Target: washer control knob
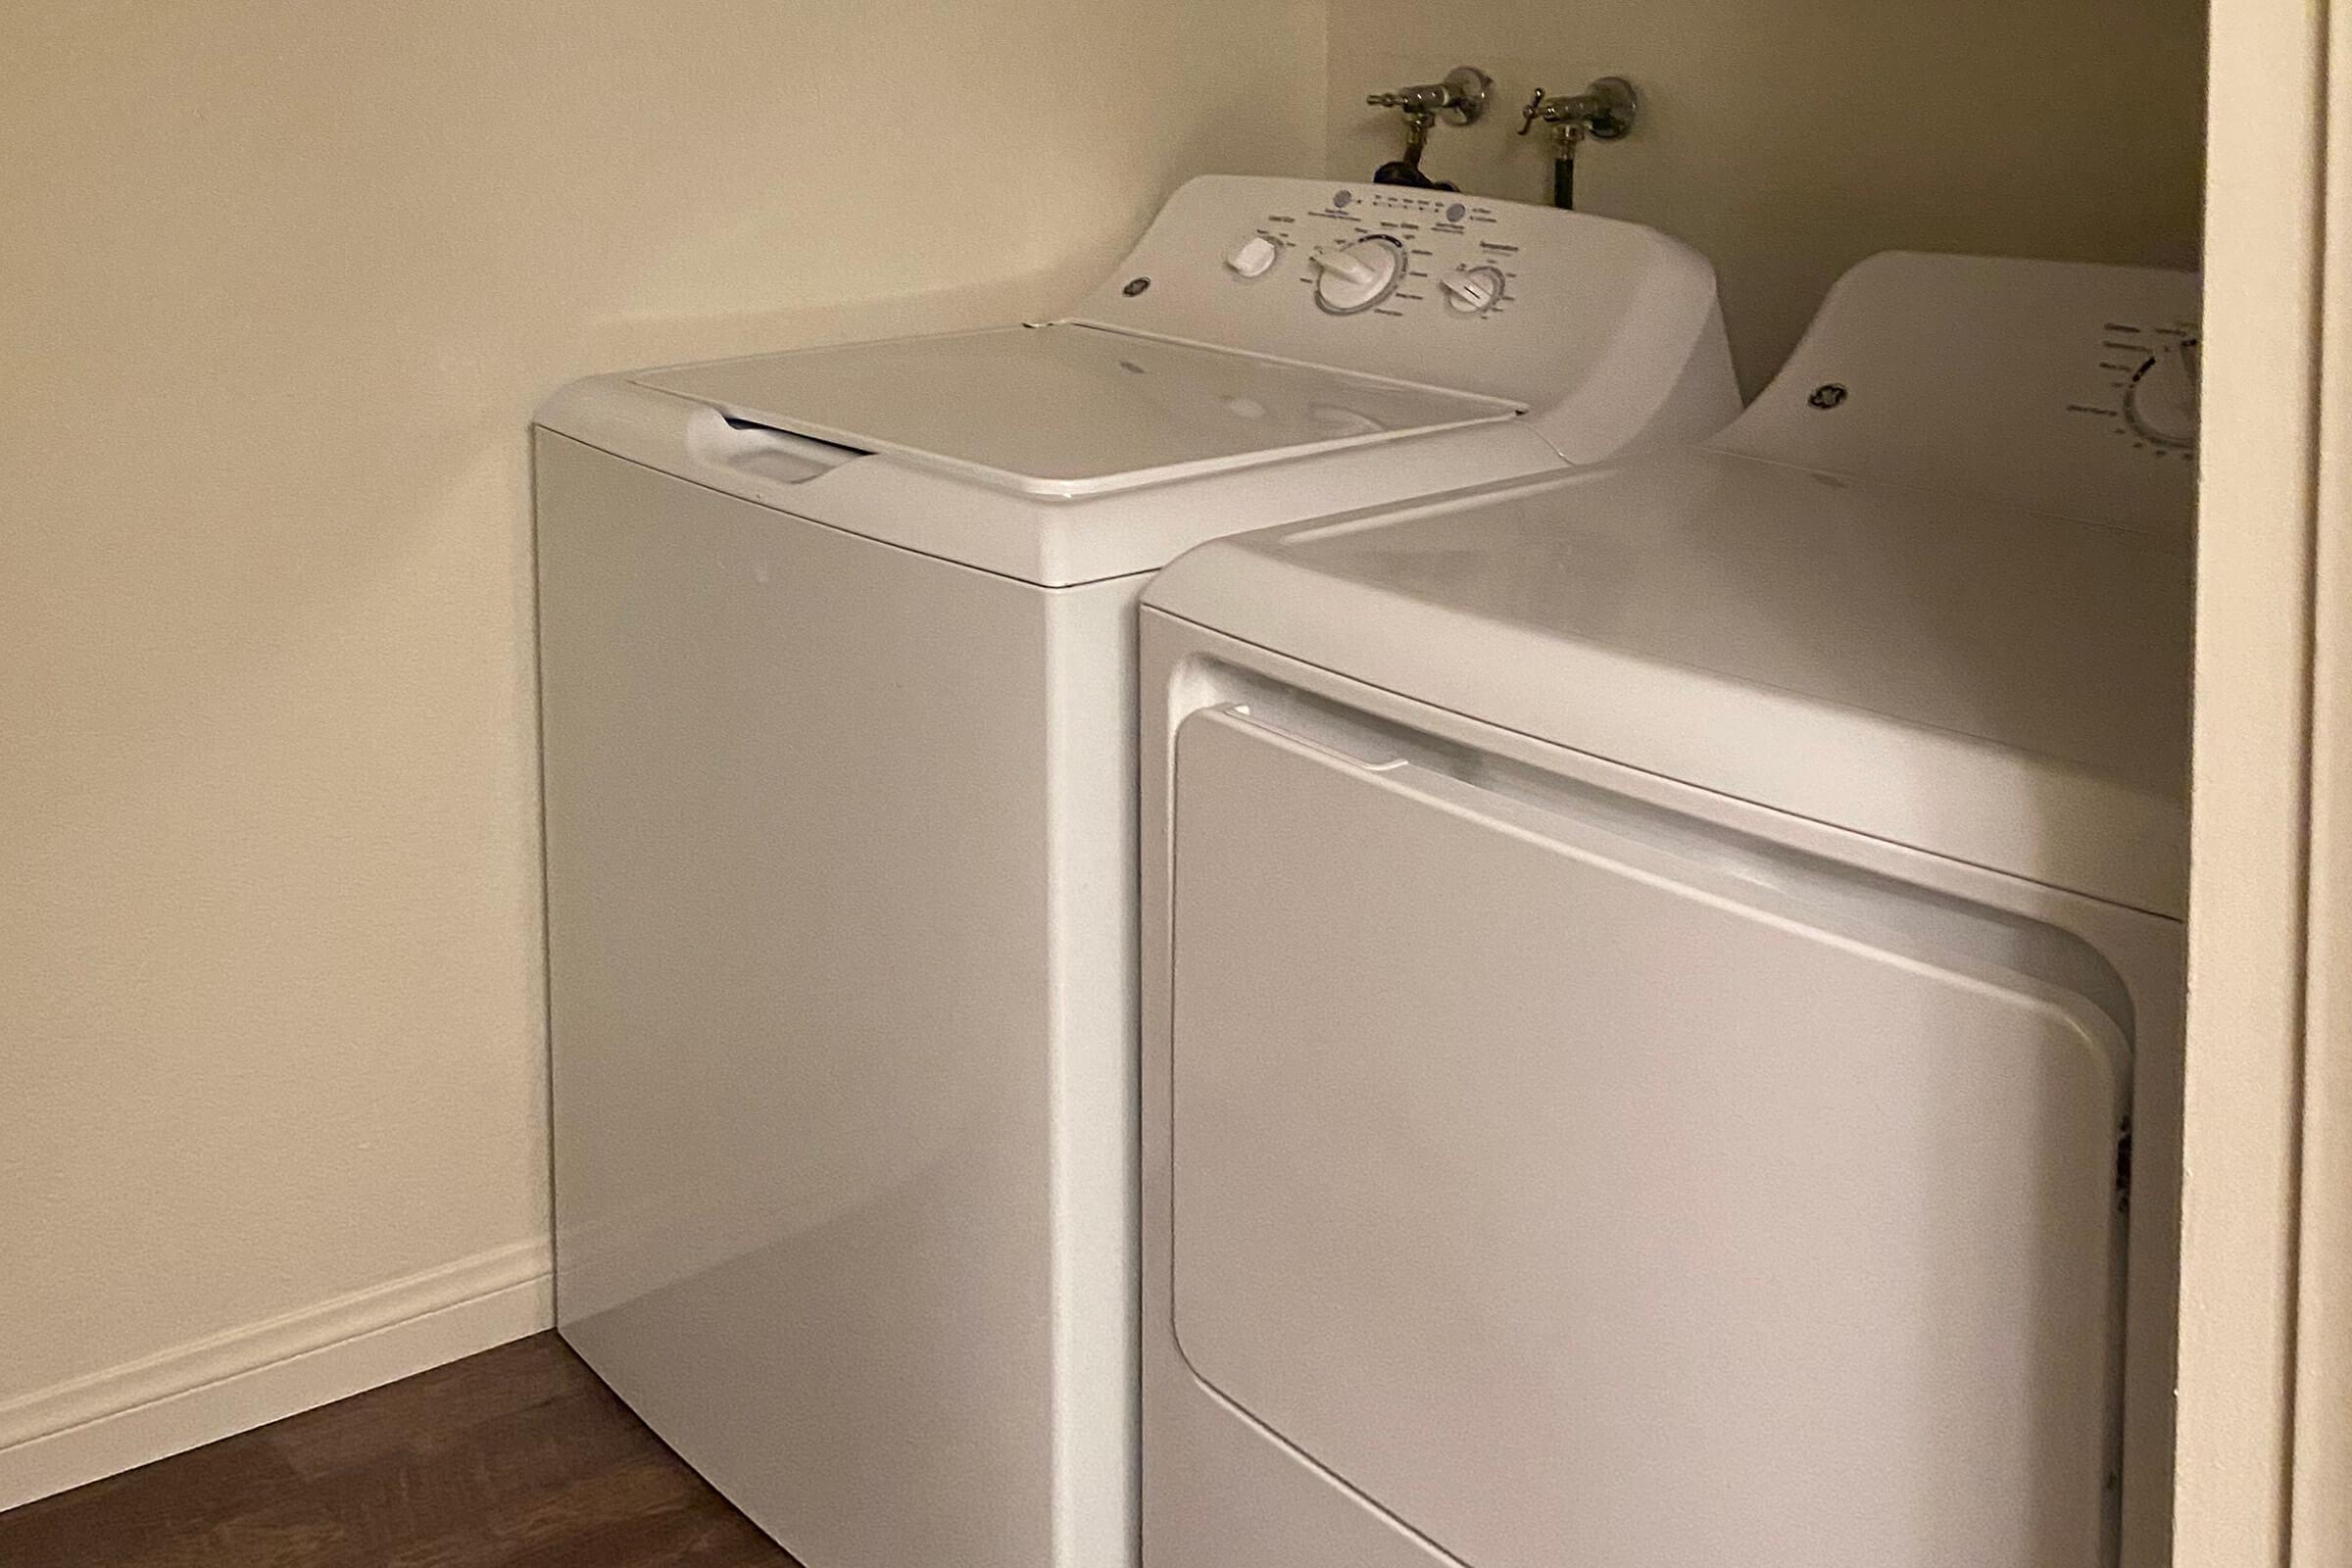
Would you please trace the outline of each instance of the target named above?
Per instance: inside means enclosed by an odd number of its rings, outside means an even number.
[[[1404,272],[1404,251],[1399,241],[1385,235],[1375,235],[1343,244],[1326,245],[1309,254],[1316,270],[1316,301],[1327,312],[1344,315],[1365,311],[1392,294]]]
[[[2135,433],[2155,445],[2185,450],[2195,445],[2199,419],[2199,344],[2194,338],[2162,347],[2135,372],[2126,393],[2125,406],[2128,421]]]
[[[1493,266],[1470,266],[1459,268],[1442,279],[1441,285],[1449,309],[1458,314],[1470,316],[1484,315],[1503,297],[1505,279],[1500,270]]]
[[[1284,250],[1281,244],[1260,234],[1252,234],[1240,242],[1225,256],[1225,266],[1233,272],[1244,279],[1254,279],[1264,276],[1277,265]]]

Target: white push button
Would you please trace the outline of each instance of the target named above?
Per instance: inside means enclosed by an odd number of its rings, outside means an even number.
[[[1255,278],[1263,276],[1277,264],[1282,251],[1281,245],[1261,235],[1251,235],[1244,240],[1226,255],[1225,264],[1228,269],[1243,278]]]

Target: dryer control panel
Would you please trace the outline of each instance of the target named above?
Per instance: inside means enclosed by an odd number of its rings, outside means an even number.
[[[2190,271],[2074,263],[1887,252],[1857,265],[1835,285],[1791,360],[1752,408],[1711,445],[1833,474],[1852,474],[1993,500],[2067,516],[2185,538],[2193,516],[2198,408],[2200,279]]]
[[[1673,395],[1699,402],[1679,437],[1696,440],[1737,414],[1711,264],[1682,242],[1639,224],[1525,204],[1414,188],[1250,176],[1203,176],[1180,188],[1125,261],[1064,319],[1346,369],[1511,401],[1566,430],[1604,426],[1611,403],[1652,410]]]

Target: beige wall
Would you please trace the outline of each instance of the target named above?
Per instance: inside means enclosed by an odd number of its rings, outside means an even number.
[[[1014,316],[1107,261],[1177,179],[1201,170],[1298,171],[1321,163],[1323,31],[1311,0],[791,0],[110,1],[0,9],[0,1447],[45,1392],[262,1319],[542,1238],[546,1222],[524,428],[535,400],[581,371]]]
[[[1717,262],[1741,377],[1751,395],[1785,358],[1834,276],[1870,252],[1896,247],[2191,266],[2197,250],[2204,0],[1330,0],[1331,172],[1362,178],[1398,145],[1396,116],[1363,107],[1365,91],[1438,77],[1456,63],[1482,66],[1499,80],[1491,118],[1471,128],[1439,127],[1427,169],[1475,190],[1529,200],[1549,200],[1549,143],[1511,134],[1533,86],[1571,92],[1604,72],[1628,75],[1647,94],[1644,123],[1630,140],[1589,150],[1578,162],[1580,207],[1653,223],[1690,241]]]

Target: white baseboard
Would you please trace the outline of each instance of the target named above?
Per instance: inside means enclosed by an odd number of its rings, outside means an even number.
[[[176,1453],[546,1329],[553,1324],[552,1256],[548,1242],[541,1238],[498,1249],[0,1403],[0,1510]]]

